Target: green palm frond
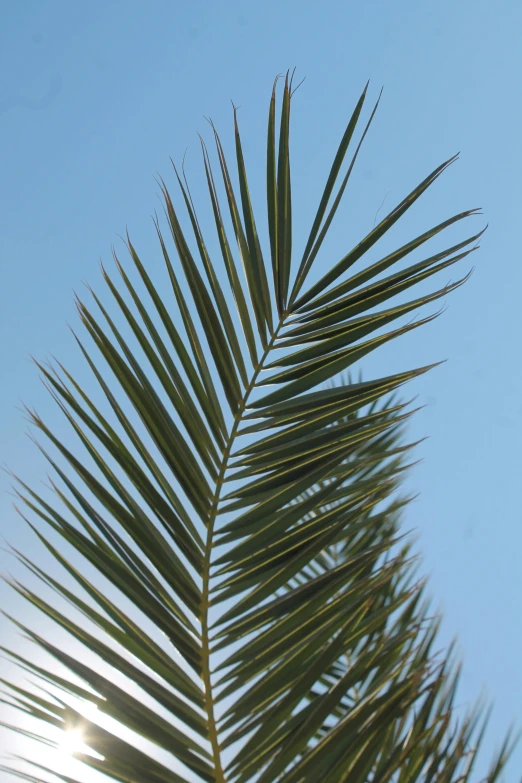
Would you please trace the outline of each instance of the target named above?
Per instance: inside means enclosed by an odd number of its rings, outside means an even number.
[[[77,299],[78,312],[89,341],[75,337],[98,388],[96,399],[60,364],[38,365],[49,390],[80,442],[76,451],[55,436],[36,412],[28,415],[50,448],[41,447],[53,470],[54,501],[16,480],[21,514],[57,566],[52,572],[15,550],[37,588],[9,577],[10,586],[72,639],[69,645],[32,631],[15,616],[10,619],[41,651],[37,662],[1,648],[34,682],[30,689],[5,682],[10,706],[56,731],[80,727],[87,750],[75,754],[88,767],[124,783],[232,782],[327,783],[452,783],[469,780],[484,724],[480,707],[457,721],[453,703],[458,671],[450,656],[441,660],[434,650],[438,622],[429,616],[423,583],[414,578],[415,557],[399,528],[401,512],[410,499],[399,494],[412,445],[403,443],[403,427],[413,412],[395,393],[434,364],[374,380],[334,380],[378,347],[433,320],[438,312],[405,323],[398,320],[458,289],[468,275],[401,304],[387,302],[474,252],[482,231],[400,268],[398,263],[450,227],[477,214],[476,208],[454,215],[371,264],[363,265],[366,255],[453,162],[452,157],[423,179],[369,234],[307,287],[308,278],[336,213],[379,102],[359,132],[369,87],[364,88],[339,145],[301,259],[295,259],[289,150],[292,79],[287,74],[279,113],[275,80],[269,107],[266,170],[269,248],[263,248],[253,209],[237,113],[234,109],[236,184],[216,128],[211,124],[216,164],[202,138],[202,155],[213,226],[202,230],[184,171],[174,168],[180,206],[161,179],[166,229],[154,219],[166,276],[157,282],[128,236],[129,268],[114,255],[118,281],[103,269],[110,307],[92,291],[92,303]],[[12,774],[30,781],[48,781],[54,770],[35,753],[32,773],[10,767]],[[83,715],[85,701],[128,731],[122,736]],[[509,740],[492,764],[488,781],[497,780],[509,752]],[[14,726],[24,737],[55,747],[53,738]],[[74,779],[55,770],[56,777],[69,783]]]

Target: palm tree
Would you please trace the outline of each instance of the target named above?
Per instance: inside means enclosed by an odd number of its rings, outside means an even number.
[[[233,183],[219,135],[211,124],[225,197],[221,197],[206,144],[201,141],[204,170],[221,257],[211,260],[184,173],[174,170],[192,233],[190,241],[166,184],[160,180],[166,219],[177,254],[176,262],[156,216],[154,221],[167,274],[166,283],[154,282],[128,235],[126,242],[135,272],[126,270],[115,255],[119,285],[103,270],[116,315],[92,292],[98,315],[79,298],[76,305],[92,346],[76,339],[105,401],[105,409],[59,363],[38,365],[48,388],[79,439],[82,450],[74,454],[33,411],[29,418],[54,449],[46,454],[55,475],[53,504],[17,478],[21,514],[57,564],[52,574],[17,550],[16,555],[30,572],[77,611],[65,614],[51,599],[11,578],[12,587],[71,637],[71,645],[56,643],[10,618],[40,650],[37,663],[3,647],[8,656],[37,679],[31,690],[10,682],[8,703],[57,732],[81,731],[84,745],[75,755],[87,766],[119,782],[178,783],[188,780],[275,783],[468,782],[486,722],[480,706],[457,720],[453,701],[459,671],[452,654],[436,655],[437,619],[430,616],[423,582],[416,579],[411,543],[399,531],[400,512],[410,499],[398,494],[412,444],[402,445],[403,426],[412,411],[393,394],[405,383],[428,370],[427,366],[370,381],[345,379],[325,386],[377,347],[432,320],[436,314],[386,330],[390,324],[458,288],[467,277],[406,302],[388,307],[388,300],[474,252],[481,231],[395,272],[392,268],[445,229],[477,213],[474,209],[452,216],[371,265],[352,270],[456,158],[437,167],[349,252],[308,285],[308,276],[335,215],[378,104],[372,110],[344,174],[345,160],[354,143],[368,89],[363,91],[338,147],[301,260],[292,259],[292,205],[289,147],[292,78],[287,74],[279,113],[275,82],[269,107],[266,168],[269,251],[262,251],[251,203],[237,116],[234,112],[238,189]],[[3,767],[26,781],[48,780],[53,771],[35,752],[32,772]],[[84,714],[87,701],[133,734],[110,730]],[[512,746],[508,737],[491,763],[488,782],[497,780]],[[53,739],[17,725],[21,734],[53,746]],[[245,281],[229,239],[234,233]],[[77,556],[74,564],[66,555],[67,544]],[[94,362],[92,344],[104,362]],[[47,665],[50,655],[61,667]]]

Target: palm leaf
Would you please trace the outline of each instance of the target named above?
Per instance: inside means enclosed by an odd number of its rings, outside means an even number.
[[[34,679],[32,690],[7,681],[9,706],[55,730],[81,725],[88,752],[76,754],[85,765],[119,781],[175,782],[189,780],[279,783],[395,781],[468,781],[483,731],[480,708],[457,722],[453,708],[457,668],[433,652],[438,623],[429,617],[424,585],[415,579],[411,545],[399,532],[400,515],[409,498],[398,495],[412,445],[403,443],[403,426],[413,411],[395,395],[402,385],[427,371],[432,365],[369,381],[330,382],[376,348],[434,319],[438,313],[387,330],[390,324],[457,289],[467,276],[409,301],[378,309],[383,303],[458,262],[475,249],[480,232],[402,269],[396,265],[434,237],[478,212],[472,209],[450,217],[373,263],[347,275],[454,161],[452,157],[427,176],[365,237],[306,290],[306,280],[340,204],[378,105],[371,112],[344,174],[344,162],[359,130],[368,84],[351,115],[336,154],[293,282],[292,194],[290,172],[290,122],[293,79],[286,75],[277,134],[277,79],[270,99],[267,147],[267,209],[272,275],[268,275],[247,175],[247,161],[234,108],[236,188],[217,129],[211,124],[230,223],[226,221],[207,146],[202,142],[204,172],[223,266],[212,258],[185,175],[175,170],[184,216],[163,180],[159,182],[176,259],[156,217],[154,222],[166,271],[165,281],[154,280],[128,236],[127,245],[141,288],[115,255],[120,284],[102,269],[113,302],[109,309],[93,291],[93,305],[77,300],[78,312],[91,344],[76,339],[104,399],[104,410],[61,364],[37,366],[78,441],[77,451],[55,436],[38,414],[29,411],[30,420],[51,448],[41,447],[53,471],[53,501],[16,479],[20,513],[58,568],[51,573],[19,551],[12,550],[37,587],[9,578],[12,588],[73,640],[70,648],[11,619],[44,655],[37,663],[3,647],[9,658]],[[129,731],[135,740],[124,739],[81,714],[86,700]],[[30,781],[48,780],[52,770],[33,756],[33,773],[9,766],[12,774]],[[493,761],[488,781],[496,781],[508,756],[509,742]],[[53,741],[20,725],[21,735],[53,746]],[[238,263],[229,241],[230,225],[237,242]],[[113,681],[114,670],[124,677],[126,686]]]

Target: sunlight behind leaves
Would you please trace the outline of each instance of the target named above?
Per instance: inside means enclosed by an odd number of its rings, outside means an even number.
[[[89,749],[85,746],[83,734],[80,730],[77,729],[64,732],[59,748],[61,753],[67,756],[71,756],[75,753],[80,752],[85,752]]]

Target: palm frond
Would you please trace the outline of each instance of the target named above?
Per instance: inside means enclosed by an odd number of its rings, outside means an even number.
[[[426,177],[366,236],[306,289],[307,279],[346,190],[379,104],[378,100],[355,143],[367,98],[367,84],[350,118],[333,161],[301,259],[294,274],[290,161],[291,76],[286,75],[277,133],[277,79],[270,98],[267,141],[267,204],[269,251],[262,251],[236,109],[233,116],[237,188],[217,129],[211,124],[217,167],[201,139],[203,166],[220,261],[212,259],[211,240],[201,227],[184,169],[174,169],[182,211],[164,181],[159,182],[170,239],[154,218],[166,279],[156,280],[127,235],[129,270],[114,254],[118,281],[102,268],[111,307],[92,291],[93,304],[78,299],[76,307],[90,344],[76,338],[103,401],[102,405],[59,363],[37,367],[79,442],[76,451],[56,436],[36,412],[28,415],[49,446],[41,447],[53,471],[54,501],[16,479],[20,513],[57,566],[52,573],[16,549],[13,553],[30,574],[31,586],[9,577],[12,588],[72,640],[70,646],[11,620],[40,650],[38,662],[1,648],[34,682],[31,690],[7,681],[10,707],[56,731],[80,726],[89,751],[75,754],[88,767],[118,781],[275,783],[385,783],[468,781],[483,731],[481,708],[457,721],[453,704],[458,672],[451,658],[440,659],[433,649],[438,622],[429,616],[424,584],[414,578],[415,557],[398,524],[409,498],[399,494],[412,444],[403,444],[404,425],[413,412],[396,392],[435,364],[372,380],[332,382],[373,350],[435,319],[438,312],[389,329],[391,324],[457,289],[469,275],[405,302],[377,309],[398,294],[463,260],[476,249],[481,231],[400,269],[397,264],[447,229],[477,214],[476,208],[453,215],[359,271],[350,272],[456,159],[451,157]],[[32,772],[9,766],[12,774],[29,781],[48,780],[53,770],[34,755]],[[84,701],[128,731],[122,737],[81,714]],[[509,741],[492,763],[488,781],[497,781],[508,755]],[[55,742],[22,726],[13,727],[25,737],[51,745]],[[238,259],[228,238],[235,236]]]

